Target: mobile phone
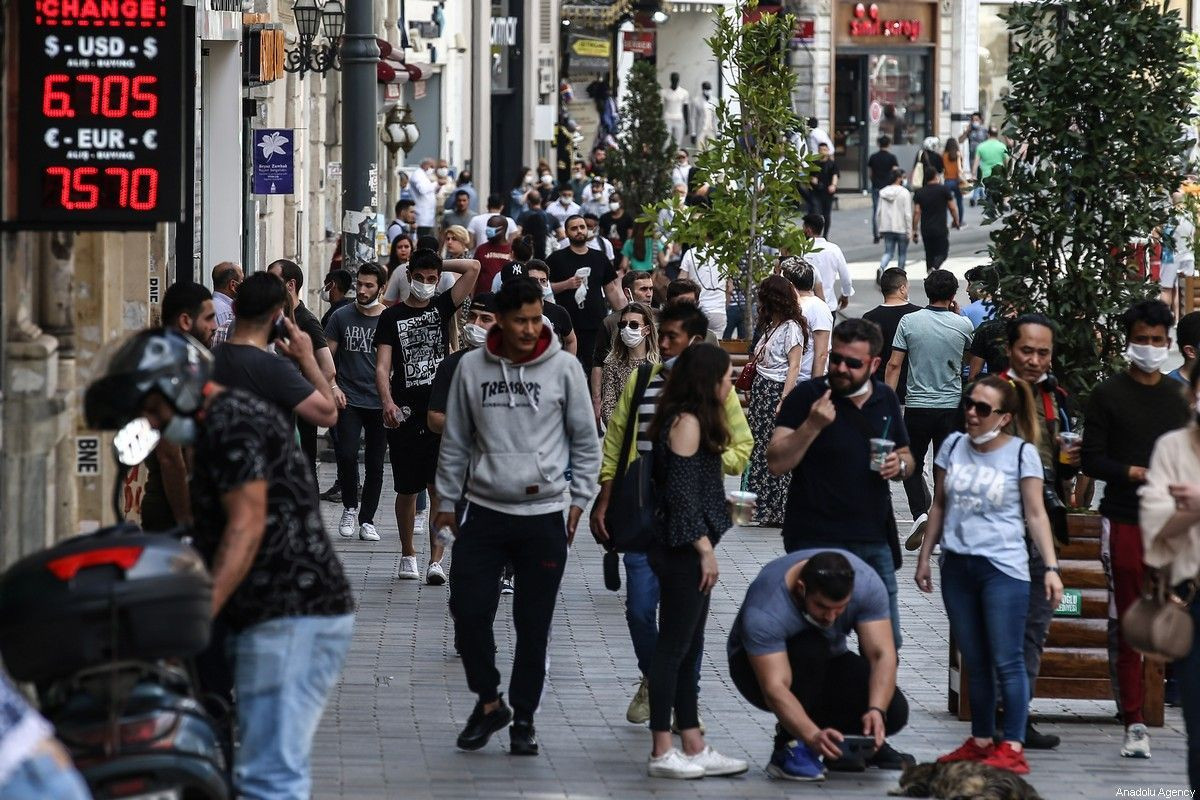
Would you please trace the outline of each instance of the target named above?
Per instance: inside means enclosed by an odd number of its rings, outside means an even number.
[[[839,747],[844,757],[859,757],[868,758],[874,754],[876,750],[875,738],[870,736],[850,735],[844,735]]]
[[[268,343],[269,343],[279,340],[287,340],[287,331],[285,323],[285,318],[282,317],[275,322],[268,338]]]

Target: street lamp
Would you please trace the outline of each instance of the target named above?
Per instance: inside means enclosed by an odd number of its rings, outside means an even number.
[[[385,123],[380,135],[381,139],[387,147],[390,153],[394,156],[397,150],[403,150],[407,157],[420,138],[420,133],[412,116],[410,107],[406,105],[402,107],[393,107],[386,116]]]
[[[345,10],[342,0],[327,0],[319,6],[317,0],[293,0],[293,10],[299,36],[299,46],[286,51],[284,70],[302,75],[310,71],[323,74],[332,69],[341,69],[339,52],[345,21]],[[314,45],[318,32],[323,27],[328,44]]]

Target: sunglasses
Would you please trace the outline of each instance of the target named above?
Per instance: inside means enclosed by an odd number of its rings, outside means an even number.
[[[640,329],[644,324],[635,320],[623,320],[618,323],[619,329],[629,328],[636,331]]]
[[[852,569],[848,570],[842,569],[818,569],[814,573],[823,578],[832,579],[851,580],[855,577],[855,573]]]
[[[861,359],[842,355],[837,353],[829,353],[828,360],[831,365],[841,365],[843,364],[851,369],[859,369],[863,367],[865,362]]]
[[[1003,413],[1001,409],[995,408],[985,402],[972,400],[968,398],[963,401],[964,410],[973,410],[979,418],[984,418],[990,416],[994,413]]]

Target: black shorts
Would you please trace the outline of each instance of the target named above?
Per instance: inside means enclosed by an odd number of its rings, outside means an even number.
[[[419,421],[414,417],[401,424],[398,428],[386,430],[395,492],[399,494],[414,495],[424,490],[434,482],[441,436],[427,429],[423,419]]]

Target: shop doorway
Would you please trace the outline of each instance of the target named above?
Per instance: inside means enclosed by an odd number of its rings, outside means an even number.
[[[929,50],[923,49],[916,51],[861,52],[838,55],[835,64],[835,87],[832,137],[835,144],[835,157],[840,171],[839,186],[842,190],[857,191],[870,188],[867,172],[867,161],[880,135],[887,134],[892,140],[892,150],[905,172],[911,169],[923,139],[932,134],[932,87]]]

